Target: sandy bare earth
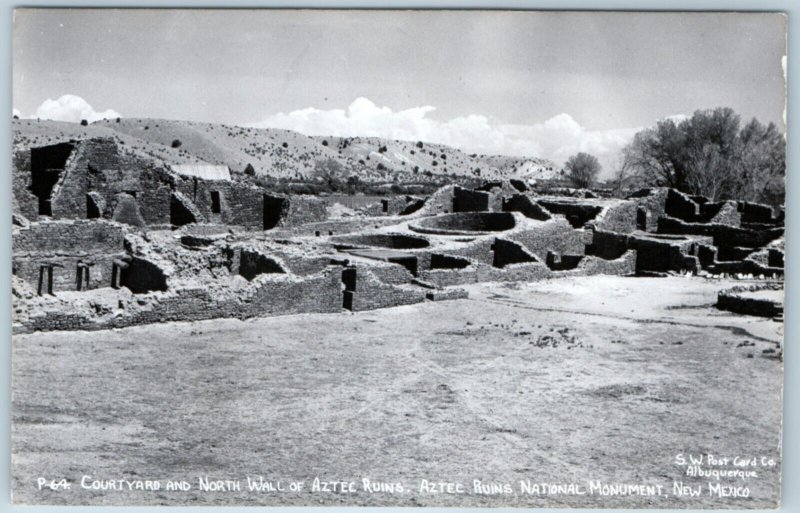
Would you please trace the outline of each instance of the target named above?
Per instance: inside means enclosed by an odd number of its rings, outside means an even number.
[[[469,300],[432,303],[354,314],[301,315],[245,321],[225,320],[157,325],[102,332],[41,333],[13,338],[13,500],[18,503],[89,504],[283,504],[666,507],[768,508],[777,504],[779,489],[782,361],[773,355],[782,337],[780,322],[717,311],[713,306],[717,291],[741,282],[692,278],[625,278],[600,276],[515,285],[472,285]],[[687,468],[739,475],[688,477]],[[259,477],[279,489],[249,490],[248,478],[259,483]],[[214,491],[200,489],[200,478],[208,478]],[[690,456],[703,459],[697,467],[688,466]]]

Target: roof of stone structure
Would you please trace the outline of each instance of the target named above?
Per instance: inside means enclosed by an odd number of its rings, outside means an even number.
[[[190,164],[186,165],[172,165],[171,167],[172,171],[184,176],[194,177],[206,180],[225,180],[230,181],[231,177],[230,172],[228,167],[224,165],[211,165]]]

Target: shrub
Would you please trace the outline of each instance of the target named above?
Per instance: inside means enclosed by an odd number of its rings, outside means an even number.
[[[82,119],[80,123],[81,126],[86,126],[88,125],[88,121],[86,119]]]
[[[174,139],[171,144],[171,147],[174,148],[179,148],[182,144],[180,140],[176,139]]]
[[[588,188],[595,180],[601,169],[598,159],[592,155],[581,152],[570,157],[566,163],[565,168],[568,174],[568,178],[575,187],[580,188]]]

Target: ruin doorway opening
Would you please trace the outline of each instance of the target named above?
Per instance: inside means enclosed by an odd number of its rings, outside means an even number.
[[[29,189],[38,199],[38,215],[52,216],[51,196],[54,188],[60,179],[67,161],[74,150],[74,145],[67,143],[31,149],[31,181]]]
[[[354,295],[355,295],[357,279],[357,271],[355,267],[347,267],[342,272],[342,281],[345,289],[343,293],[343,308],[349,310],[353,310]]]
[[[80,291],[89,289],[90,279],[90,268],[92,264],[85,262],[78,262],[77,266],[76,281],[76,290]]]
[[[170,202],[170,223],[174,226],[183,226],[192,223],[196,223],[197,219],[191,210],[174,194],[172,194]]]
[[[135,294],[141,294],[153,291],[167,291],[167,286],[166,277],[163,271],[156,264],[140,258],[133,257],[126,265],[119,265],[119,285],[128,288]]]
[[[210,191],[211,201],[211,211],[213,214],[217,214],[221,213],[221,199],[219,191]]]
[[[37,293],[40,297],[45,294],[53,295],[53,266],[49,264],[42,264],[39,269],[39,276],[37,289]]]
[[[256,276],[267,273],[285,273],[285,271],[278,262],[259,253],[248,251],[242,251],[240,256],[239,267],[239,274],[247,280],[252,281]]]
[[[279,224],[285,203],[285,199],[264,194],[263,199],[263,229],[268,230],[273,228]]]
[[[97,203],[95,197],[91,194],[86,194],[86,201],[87,211],[86,213],[87,219],[101,218],[101,211],[100,207]]]

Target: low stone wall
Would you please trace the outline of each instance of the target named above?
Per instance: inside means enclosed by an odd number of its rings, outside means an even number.
[[[756,248],[761,247],[782,236],[785,230],[781,227],[769,228],[761,230],[750,229],[711,223],[689,223],[670,217],[661,217],[658,223],[658,233],[667,234],[689,234],[704,235],[713,237],[713,243],[717,246],[748,247]]]
[[[580,274],[591,275],[601,274],[612,275],[632,276],[636,273],[637,265],[637,252],[634,250],[629,250],[618,258],[610,260],[591,256],[584,257],[578,265],[577,270]]]
[[[537,257],[520,243],[500,238],[497,238],[492,246],[494,254],[493,265],[495,267],[502,268],[508,265],[517,263],[536,262],[540,260]]]
[[[36,309],[14,326],[14,332],[62,330],[92,330],[118,328],[159,322],[207,320],[217,318],[244,318],[301,313],[330,313],[342,311],[341,267],[331,267],[320,273],[304,278],[300,278],[284,274],[257,276],[249,286],[231,290],[217,290],[204,286],[178,286],[166,292],[157,292],[139,296],[124,304],[124,308],[100,316],[92,306],[82,308],[66,305]]]
[[[775,317],[783,314],[783,302],[767,298],[748,297],[747,293],[765,290],[778,290],[783,291],[783,284],[762,284],[763,285],[733,287],[719,292],[716,306],[719,309],[741,314],[765,317]]]
[[[362,311],[418,303],[426,299],[426,290],[420,287],[404,287],[382,282],[371,269],[363,266],[354,267],[355,275],[355,287],[350,287],[344,292],[345,296],[344,305],[352,311]]]
[[[672,239],[666,238],[662,239],[646,236],[639,237],[634,234],[629,239],[629,248],[637,251],[637,263],[636,268],[637,272],[659,272],[676,271],[697,273],[700,269],[699,258],[695,255],[691,254],[693,249],[700,242],[690,239]]]
[[[535,220],[544,221],[550,220],[553,216],[546,209],[529,196],[522,194],[516,194],[505,200],[501,209],[508,212],[514,211],[519,212],[527,217]]]

